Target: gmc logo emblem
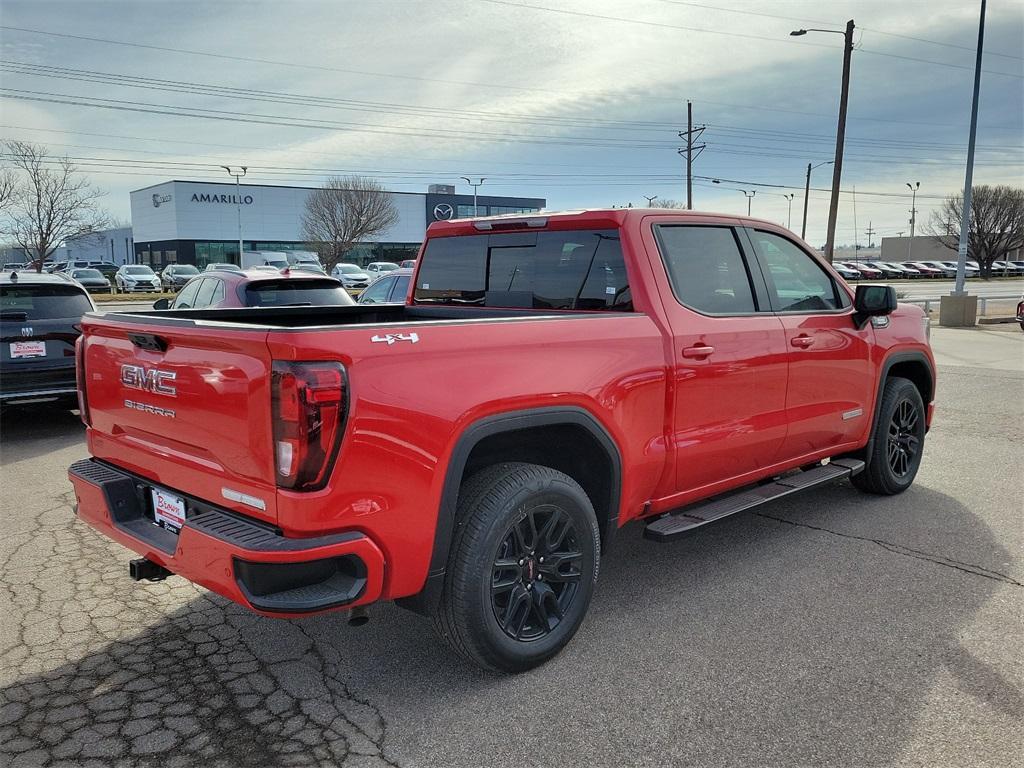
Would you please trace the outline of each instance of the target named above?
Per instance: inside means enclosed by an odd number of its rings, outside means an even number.
[[[126,387],[143,391],[175,397],[176,389],[174,382],[176,378],[176,373],[157,369],[147,369],[141,366],[125,364],[121,366],[120,377],[121,383]]]

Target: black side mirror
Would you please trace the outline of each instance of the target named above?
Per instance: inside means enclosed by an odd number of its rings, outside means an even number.
[[[854,320],[858,329],[863,328],[872,317],[888,315],[896,309],[897,305],[896,291],[892,286],[882,285],[861,284],[856,287],[854,303]]]
[[[157,310],[165,310],[170,308],[170,300],[167,298],[160,298],[153,304],[153,308]]]

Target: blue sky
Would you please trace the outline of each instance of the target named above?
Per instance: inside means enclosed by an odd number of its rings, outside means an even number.
[[[487,177],[481,192],[546,197],[552,209],[646,203],[644,195],[681,199],[686,195],[677,132],[684,127],[688,98],[707,147],[695,163],[695,208],[745,213],[747,201],[740,189],[755,190],[752,213],[785,224],[792,191],[792,227],[798,232],[806,165],[832,159],[843,38],[828,33],[789,37],[791,28],[857,26],[844,176],[842,197],[837,241],[847,243],[864,243],[869,222],[877,237],[908,230],[910,195],[904,183],[921,181],[918,222],[963,182],[979,3],[948,0],[922,2],[677,0],[442,0],[398,2],[66,2],[5,0],[0,32],[3,63],[2,137],[34,140],[75,158],[109,194],[105,202],[115,217],[128,218],[128,191],[171,178],[226,179],[220,164],[245,164],[252,182],[314,185],[332,170],[366,173],[394,190],[419,191],[432,182],[459,184],[460,175]],[[1024,183],[1024,2],[991,0],[988,13],[975,183]],[[811,191],[807,240],[823,243],[829,193]],[[828,188],[832,169],[825,165],[814,174],[811,187]]]

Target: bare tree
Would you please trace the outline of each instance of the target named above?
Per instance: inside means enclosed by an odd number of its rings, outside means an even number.
[[[968,258],[977,261],[981,269],[981,276],[986,279],[992,277],[992,262],[1004,257],[1011,251],[1024,246],[1024,190],[1004,185],[994,186],[973,186],[968,239]],[[957,193],[947,197],[939,209],[932,212],[930,220],[925,229],[926,233],[938,237],[943,245],[954,251],[958,249],[963,208],[963,194]]]
[[[656,198],[651,202],[651,207],[667,209],[685,209],[686,207],[685,203],[674,199]]]
[[[325,268],[330,271],[354,245],[387,230],[398,222],[398,213],[388,194],[374,179],[358,176],[330,177],[322,188],[315,190],[308,196],[302,219],[303,236],[319,254]]]
[[[2,227],[26,253],[31,258],[36,258],[36,270],[41,272],[43,264],[67,238],[91,233],[105,226],[107,219],[97,202],[106,193],[93,187],[68,158],[52,158],[45,147],[21,141],[6,142],[6,153],[20,176],[14,182],[9,203],[4,207]]]
[[[2,168],[0,171],[0,216],[5,215],[12,200],[17,183],[17,176],[13,169],[9,168]]]

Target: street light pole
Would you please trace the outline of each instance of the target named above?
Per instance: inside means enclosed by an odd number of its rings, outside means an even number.
[[[477,193],[478,187],[484,183],[485,179],[481,176],[475,184],[469,177],[459,177],[467,182],[467,184],[473,187],[473,199],[474,217],[478,216]]]
[[[908,260],[912,260],[912,253],[913,239],[915,235],[916,219],[916,192],[920,186],[919,181],[914,184],[906,183],[906,186],[912,190],[912,202],[911,217],[909,222],[910,226],[910,239],[908,245]]]
[[[805,35],[808,31],[844,34],[844,51],[841,93],[837,129],[833,176],[825,254],[827,260],[832,263],[834,250],[842,167],[842,163],[849,92],[850,70],[853,47],[854,19],[847,21],[845,31],[818,29],[805,29],[795,30],[789,33],[793,36]]]
[[[751,205],[752,199],[756,194],[756,190],[750,191],[740,189],[740,191],[746,196],[748,205],[748,210],[747,215],[750,216],[751,214]]]
[[[812,170],[823,165],[831,164],[835,161],[825,161],[816,165],[809,163],[807,168],[804,201],[803,216],[801,235],[801,239],[806,240],[806,232],[810,183],[811,174]]]
[[[230,166],[224,165],[220,167],[225,169],[227,173],[235,178],[236,184],[236,200],[237,226],[239,250],[239,265],[241,265],[243,246],[241,218],[241,206],[240,183],[240,178],[246,175],[247,167],[240,166],[240,173],[236,173],[232,171]]]
[[[795,196],[793,193],[786,195],[782,195],[786,198],[788,202],[787,229],[791,229],[791,224],[792,202]]]
[[[983,48],[986,6],[986,0],[981,0],[980,16],[976,58],[967,161],[962,207],[962,216],[958,250],[958,258],[956,280],[953,293],[957,295],[965,295],[966,262],[969,240],[975,146]]]

